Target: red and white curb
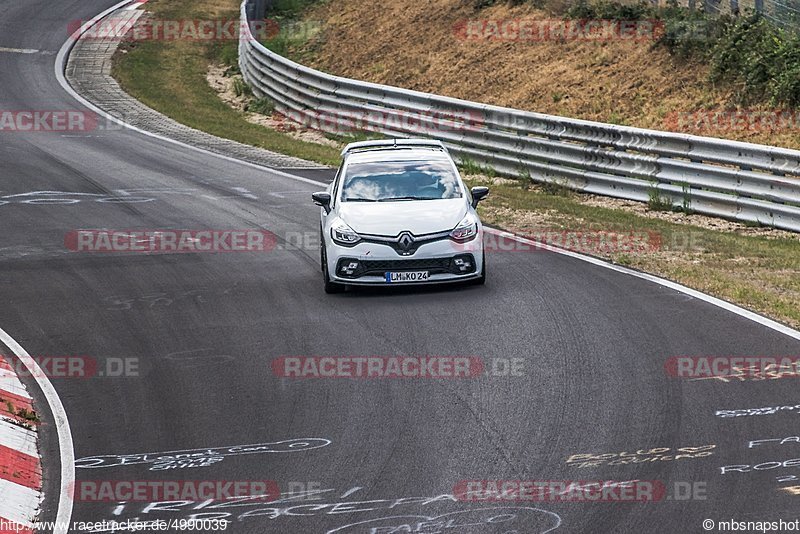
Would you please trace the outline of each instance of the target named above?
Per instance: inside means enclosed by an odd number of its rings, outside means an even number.
[[[35,520],[42,498],[42,473],[34,421],[29,417],[34,413],[31,397],[4,356],[0,356],[0,534],[23,533],[32,534]]]

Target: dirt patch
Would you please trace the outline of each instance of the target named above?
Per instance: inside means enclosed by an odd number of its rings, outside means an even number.
[[[233,88],[235,78],[228,75],[229,68],[223,65],[210,65],[206,77],[206,79],[210,86],[218,95],[222,101],[239,111],[245,111],[248,104],[252,102],[253,98],[245,94],[237,95]]]
[[[210,65],[206,75],[206,79],[210,87],[216,92],[220,99],[234,109],[243,113],[248,122],[287,134],[298,140],[339,148],[344,146],[343,144],[328,138],[322,133],[318,131],[300,127],[276,111],[268,115],[248,111],[249,107],[256,101],[252,95],[244,93],[237,95],[234,86],[237,79],[242,80],[240,75],[228,76],[229,68],[223,65]]]

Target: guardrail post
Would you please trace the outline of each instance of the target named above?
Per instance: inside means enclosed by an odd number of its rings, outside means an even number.
[[[261,19],[266,16],[267,8],[270,7],[270,2],[267,0],[255,0],[252,5],[254,9],[253,15],[254,19]]]

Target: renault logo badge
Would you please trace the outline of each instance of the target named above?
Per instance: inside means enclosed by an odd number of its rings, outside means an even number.
[[[408,251],[413,245],[415,240],[414,239],[410,232],[404,232],[399,235],[398,242],[399,248],[404,251]]]

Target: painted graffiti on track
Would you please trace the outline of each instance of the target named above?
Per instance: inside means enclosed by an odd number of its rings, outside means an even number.
[[[320,448],[329,445],[332,441],[322,438],[299,438],[282,441],[247,445],[148,453],[91,456],[78,459],[75,463],[76,468],[92,469],[145,464],[150,464],[149,471],[206,467],[222,461],[227,457],[253,454],[299,452]]]
[[[27,206],[36,205],[74,205],[92,202],[101,203],[145,203],[152,202],[165,195],[185,195],[214,201],[231,198],[245,198],[253,200],[258,198],[245,188],[239,187],[231,187],[229,195],[220,196],[205,194],[196,189],[188,188],[149,188],[117,189],[104,193],[96,193],[61,191],[44,190],[2,195],[0,190],[0,206],[9,205]]]
[[[309,531],[296,525],[312,518],[319,520],[342,521],[340,517],[346,513],[349,523],[319,532],[352,534],[363,533],[415,532],[420,534],[469,533],[483,534],[546,533],[559,527],[562,520],[556,513],[532,506],[500,506],[476,508],[466,508],[458,496],[451,493],[437,495],[370,499],[359,498],[355,495],[365,489],[359,485],[340,493],[334,488],[322,489],[309,485],[306,489],[282,494],[277,500],[267,503],[254,497],[233,498],[224,502],[183,500],[142,503],[121,503],[113,508],[112,515],[115,520],[122,521],[127,517],[141,521],[158,519],[221,520],[237,522],[268,521],[271,526],[274,521],[283,526],[281,531]]]

